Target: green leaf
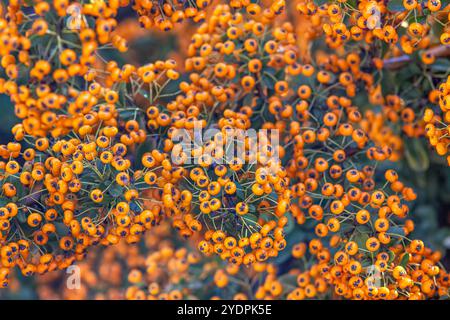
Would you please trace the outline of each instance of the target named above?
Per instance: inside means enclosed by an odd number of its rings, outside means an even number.
[[[408,68],[404,68],[400,71],[397,74],[397,80],[399,83],[403,83],[405,81],[410,79],[414,76],[417,76],[422,75],[423,72],[422,71],[420,67],[415,63],[410,63],[408,66]]]
[[[431,30],[434,35],[438,38],[439,38],[442,33],[444,28],[442,24],[438,23],[433,23],[431,27]]]
[[[13,137],[11,133],[11,129],[17,120],[14,114],[14,108],[8,96],[4,94],[0,94],[0,104],[2,107],[2,117],[0,117],[0,143],[5,144],[13,139]]]
[[[64,223],[58,222],[54,223],[54,224],[58,234],[65,234],[67,231],[67,227]]]
[[[418,172],[422,172],[426,171],[429,167],[430,163],[427,150],[422,140],[418,139],[412,139],[406,143],[405,154],[406,159],[409,166],[413,171]]]
[[[413,23],[415,22],[423,24],[426,23],[426,18],[428,18],[424,15],[425,16],[417,16],[411,15],[411,16],[408,20],[409,23]]]
[[[381,55],[384,57],[389,50],[389,44],[383,41],[381,44]]]

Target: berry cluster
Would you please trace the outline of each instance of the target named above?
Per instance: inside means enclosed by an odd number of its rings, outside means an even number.
[[[449,297],[450,280],[438,251],[424,244],[430,239],[415,234],[414,202],[420,195],[400,167],[415,160],[409,148],[427,138],[439,155],[448,157],[450,84],[446,45],[450,43],[448,24],[450,5],[440,1],[296,1],[202,0],[128,1],[16,0],[0,6],[0,93],[9,97],[17,120],[11,131],[13,139],[0,147],[0,285],[6,288],[11,282],[11,293],[36,285],[36,298],[177,299],[204,298],[245,299],[433,299]],[[133,11],[130,30],[140,24],[152,36],[158,28],[187,42],[174,59],[167,57],[140,64],[131,57],[132,36],[122,29],[121,12]],[[64,270],[74,265],[82,269],[81,289],[66,291]],[[172,29],[188,17],[186,34]],[[18,281],[17,272],[28,278],[25,282]]]

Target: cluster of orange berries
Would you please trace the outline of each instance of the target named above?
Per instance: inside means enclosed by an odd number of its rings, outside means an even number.
[[[222,258],[239,265],[242,263],[247,265],[257,261],[263,261],[278,254],[286,245],[284,238],[283,228],[287,222],[285,214],[288,210],[290,197],[287,187],[286,173],[274,158],[274,150],[271,146],[267,136],[262,133],[253,137],[246,136],[244,130],[250,128],[250,122],[245,115],[226,110],[223,117],[219,121],[219,129],[213,137],[199,146],[195,146],[191,153],[199,155],[189,170],[188,175],[180,186],[165,186],[163,198],[165,206],[175,205],[173,225],[184,237],[203,230],[205,240],[199,243],[199,248],[206,256],[216,252]],[[184,165],[189,155],[183,152],[179,157],[184,160],[178,166]],[[228,154],[227,149],[237,145],[237,154]],[[259,143],[264,146],[255,153],[251,148]],[[181,145],[175,144],[174,149]]]
[[[405,263],[411,272],[417,270],[415,263],[429,258],[433,253],[428,249],[425,254],[423,243],[419,240],[409,241],[408,236],[414,229],[414,224],[409,219],[402,223],[410,211],[405,201],[415,201],[416,195],[413,190],[402,183],[394,170],[390,169],[384,172],[385,180],[378,180],[377,164],[387,160],[395,161],[400,158],[398,139],[390,140],[380,139],[390,133],[382,127],[387,125],[389,121],[382,121],[379,128],[372,120],[376,115],[372,112],[361,113],[352,103],[352,91],[340,89],[338,85],[319,81],[321,71],[317,71],[317,82],[327,90],[327,96],[320,96],[320,88],[310,89],[308,85],[300,85],[298,92],[318,92],[317,97],[312,94],[302,98],[303,108],[294,121],[282,124],[278,120],[278,127],[290,129],[285,138],[286,146],[293,146],[293,151],[284,153],[290,155],[286,168],[291,185],[292,196],[290,209],[295,220],[307,230],[314,229],[314,237],[308,244],[310,253],[318,262],[308,267],[299,280],[299,287],[287,296],[293,299],[324,297],[333,289],[333,296],[342,296],[353,299],[371,299],[422,298],[448,294],[448,275],[437,266],[437,261],[429,262],[433,270],[415,284],[411,277],[394,276],[382,286],[374,284],[370,275],[375,272],[388,278],[389,270],[387,264],[373,256],[390,252],[399,262],[405,255]],[[356,55],[347,56],[351,71],[346,76],[354,76],[358,74],[353,66],[358,66]],[[299,246],[293,252],[300,257],[304,256],[305,246]],[[345,78],[338,76],[340,86]],[[362,77],[369,85],[372,80]],[[349,278],[357,282],[349,285]],[[418,247],[414,252],[409,249]],[[328,238],[329,244],[323,242]],[[435,258],[440,258],[438,253]]]

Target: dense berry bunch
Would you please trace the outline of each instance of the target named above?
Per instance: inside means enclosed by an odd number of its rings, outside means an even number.
[[[298,1],[297,10],[303,14],[309,16],[318,33],[324,33],[326,37],[326,42],[331,48],[336,48],[350,41],[364,42],[369,45],[378,40],[390,45],[399,43],[402,51],[409,54],[416,50],[427,48],[435,39],[445,45],[449,42],[448,26],[448,2],[437,0],[424,1],[410,0],[398,1],[359,1],[355,2],[347,1],[322,1],[320,5],[315,1]],[[445,29],[440,33],[432,27],[437,24]]]
[[[127,1],[15,1],[0,5],[0,93],[9,97],[17,120],[11,131],[13,138],[0,146],[0,286],[12,285],[11,294],[36,286],[37,298],[176,299],[427,299],[448,298],[450,279],[442,263],[442,254],[426,243],[433,236],[416,233],[415,214],[423,186],[401,168],[408,166],[422,174],[431,164],[423,143],[424,137],[448,163],[450,84],[447,46],[450,42],[448,24],[450,7],[446,1],[253,1],[241,0],[155,1],[149,0]],[[135,59],[141,36],[133,37],[120,17],[132,11],[130,26],[148,28],[141,38],[155,36],[156,29],[167,31],[164,39],[179,38],[180,49],[166,57]],[[76,290],[68,289],[66,269],[75,265],[81,269],[81,286]],[[169,31],[186,19],[189,31]],[[145,54],[158,51],[155,45],[144,48]]]

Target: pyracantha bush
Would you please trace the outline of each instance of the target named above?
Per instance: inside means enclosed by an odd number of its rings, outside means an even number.
[[[449,279],[440,251],[427,244],[433,237],[416,232],[415,215],[424,185],[415,183],[404,167],[423,173],[432,165],[448,166],[450,84],[448,55],[450,6],[446,0],[412,1],[251,1],[241,0],[203,1],[99,0],[84,2],[66,0],[16,1],[0,4],[0,93],[8,97],[17,120],[11,130],[12,139],[0,145],[0,281],[5,297],[36,288],[34,298],[123,299],[429,299],[448,298]],[[145,47],[143,64],[135,60],[139,47],[131,48],[142,38],[151,37],[163,30],[165,39],[178,38],[179,48],[167,56],[146,60],[147,54],[158,52],[156,45]],[[65,288],[68,278],[64,271],[73,265],[81,269],[81,287],[73,291]],[[448,160],[443,165],[432,149]],[[148,30],[134,37],[139,25]],[[126,25],[121,15],[132,14]]]

